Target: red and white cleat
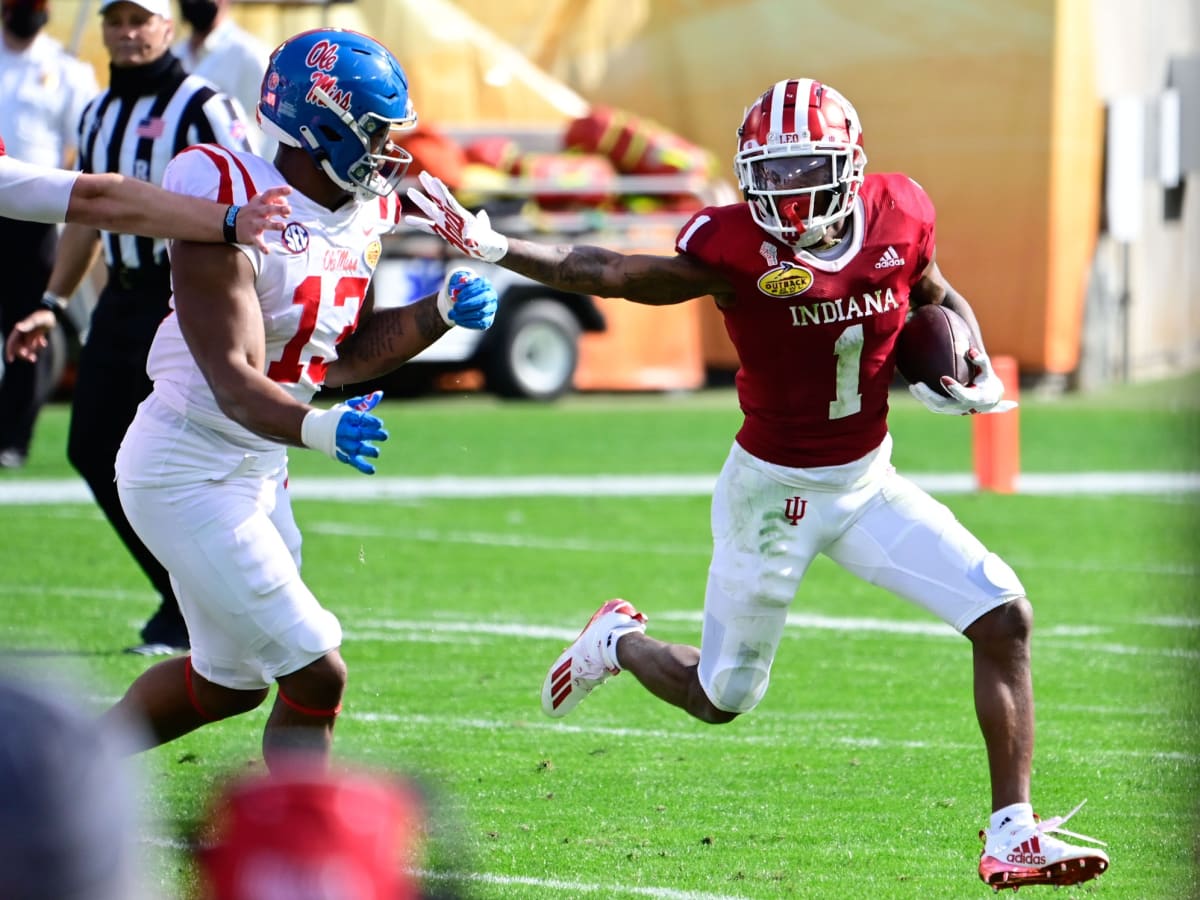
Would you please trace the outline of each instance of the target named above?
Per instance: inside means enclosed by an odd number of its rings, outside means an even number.
[[[563,717],[597,686],[621,671],[616,659],[615,642],[618,637],[631,631],[645,631],[646,617],[623,599],[614,599],[606,602],[596,611],[574,642],[563,651],[548,672],[542,686],[542,709],[550,717]]]
[[[997,831],[980,831],[980,837],[984,844],[979,865],[979,877],[996,891],[1007,889],[1015,890],[1026,885],[1072,885],[1087,881],[1105,872],[1110,864],[1105,851],[1090,847],[1074,845],[1050,835],[1055,832],[1104,846],[1103,841],[1069,831],[1061,826],[1083,806],[1086,800],[1065,816],[1036,821],[1032,824],[1019,825],[1009,822]]]

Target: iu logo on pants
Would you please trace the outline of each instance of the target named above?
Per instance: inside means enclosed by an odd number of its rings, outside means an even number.
[[[804,517],[806,512],[807,500],[796,496],[785,499],[785,516],[790,522],[792,526],[796,526],[800,520]]]

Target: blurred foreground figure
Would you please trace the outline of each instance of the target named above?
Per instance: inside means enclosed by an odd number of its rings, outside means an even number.
[[[237,779],[219,792],[209,810],[203,843],[197,854],[205,900],[417,900],[421,897],[413,870],[423,838],[424,810],[418,793],[400,780],[358,772],[335,773],[309,767]]]
[[[126,756],[123,734],[96,728],[94,717],[48,690],[0,673],[0,829],[0,896],[6,900],[127,900],[144,895],[136,891],[137,857],[135,849],[139,820],[136,804],[137,786]]]

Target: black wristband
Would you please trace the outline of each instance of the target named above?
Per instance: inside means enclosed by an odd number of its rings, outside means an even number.
[[[66,301],[57,295],[46,291],[40,301],[40,307],[51,311],[55,316],[56,320],[61,322],[66,316]]]
[[[77,334],[76,326],[67,311],[67,300],[50,292],[45,292],[39,303],[40,308],[48,309],[53,313],[58,324],[63,327],[66,332],[73,335]]]
[[[241,207],[236,205],[230,205],[227,209],[223,221],[223,238],[226,243],[233,244],[239,243],[236,231],[236,220]]]

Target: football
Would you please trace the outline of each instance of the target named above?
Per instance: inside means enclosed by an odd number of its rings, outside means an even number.
[[[903,378],[911,384],[921,382],[943,396],[949,396],[939,380],[944,374],[964,384],[968,384],[973,375],[972,368],[965,358],[965,354],[972,345],[971,329],[963,318],[943,305],[927,304],[914,309],[901,330],[896,343],[896,366]]]

